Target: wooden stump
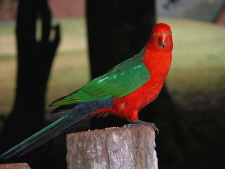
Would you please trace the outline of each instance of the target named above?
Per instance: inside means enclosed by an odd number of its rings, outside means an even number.
[[[9,163],[7,164],[0,164],[0,169],[31,169],[27,163]]]
[[[158,169],[158,160],[156,155],[155,146],[155,134],[154,129],[150,126],[134,126],[136,127],[106,128],[108,129],[90,131],[74,133],[67,135],[67,165],[68,169]]]

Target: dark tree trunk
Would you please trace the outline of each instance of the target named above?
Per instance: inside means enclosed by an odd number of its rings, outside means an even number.
[[[89,52],[90,56],[91,68],[91,72],[92,78],[96,77],[111,69],[114,66],[124,60],[129,58],[141,50],[146,44],[150,34],[152,26],[155,24],[155,5],[154,1],[150,1],[146,0],[141,2],[141,3],[135,0],[127,0],[123,1],[111,0],[87,0],[86,5],[87,15],[88,37]]]
[[[20,0],[18,8],[16,30],[17,44],[18,56],[17,85],[14,106],[10,115],[9,116],[4,129],[1,135],[0,145],[4,145],[4,149],[7,149],[38,130],[43,127],[45,99],[46,88],[52,62],[58,45],[60,40],[60,33],[59,26],[54,27],[55,38],[51,41],[49,40],[51,28],[51,14],[46,0]],[[42,23],[42,30],[40,40],[36,40],[36,23],[39,16]]]
[[[103,74],[117,64],[122,61],[131,57],[138,52],[144,47],[148,40],[153,26],[156,22],[155,9],[155,1],[151,1],[147,0],[143,1],[129,0],[122,1],[112,0],[87,0],[86,4],[87,14],[88,37],[89,53],[91,68],[91,74],[92,78],[96,77]],[[173,102],[165,86],[164,86],[158,98],[152,103],[142,110],[139,117],[143,120],[156,123],[159,129],[161,134],[157,137],[156,142],[159,155],[159,166],[168,166],[174,164],[182,158],[179,150],[176,144],[177,134],[174,130],[179,130],[178,125],[177,114],[174,114],[173,106]],[[114,117],[108,117],[103,119],[92,119],[92,129],[109,127],[114,126],[120,126],[126,122]]]
[[[135,0],[124,1],[110,0],[86,0],[88,35],[89,54],[91,66],[91,74],[92,78],[96,77],[110,70],[114,66],[119,63],[131,57],[140,51],[144,47],[148,40],[150,35],[152,26],[155,24],[155,2],[146,0],[141,3]],[[111,118],[92,120],[93,128],[102,128],[111,126],[124,124],[124,122],[112,116]]]

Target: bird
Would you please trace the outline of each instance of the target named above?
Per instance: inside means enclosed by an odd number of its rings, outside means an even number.
[[[170,26],[164,23],[159,23],[154,25],[151,32],[150,37],[146,45],[139,53],[115,66],[108,72],[92,80],[76,91],[66,96],[60,98],[52,102],[49,106],[58,106],[51,114],[64,113],[65,115],[41,130],[26,139],[2,154],[0,155],[0,159],[4,161],[16,156],[21,156],[56,136],[77,123],[88,119],[95,116],[100,117],[105,117],[109,115],[113,115],[126,120],[132,124],[142,124],[146,122],[139,120],[138,114],[143,108],[154,100],[159,94],[170,69],[172,58],[173,43],[172,36],[172,32]]]

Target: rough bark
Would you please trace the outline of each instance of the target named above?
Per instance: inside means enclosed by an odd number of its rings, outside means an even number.
[[[98,130],[75,133],[67,135],[67,161],[68,169],[95,169],[99,168],[110,169],[158,169],[155,147],[155,132],[151,126],[137,126],[135,127],[109,128],[102,130]]]
[[[27,163],[12,163],[10,164],[0,164],[0,169],[31,169]]]

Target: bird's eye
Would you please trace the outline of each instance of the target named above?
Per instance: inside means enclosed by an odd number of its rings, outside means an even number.
[[[172,35],[172,31],[171,30],[170,35]]]
[[[152,32],[151,35],[154,35],[154,32]]]

